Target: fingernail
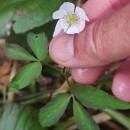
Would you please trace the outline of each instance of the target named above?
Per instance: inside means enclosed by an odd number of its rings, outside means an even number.
[[[53,42],[51,43],[50,52],[53,59],[57,61],[61,61],[64,62],[70,60],[74,55],[74,48],[73,44],[74,36],[67,35],[63,35],[65,36],[62,36],[58,38]]]

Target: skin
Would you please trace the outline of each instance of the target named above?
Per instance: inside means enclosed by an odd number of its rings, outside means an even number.
[[[130,0],[89,0],[82,6],[90,20],[86,25],[85,29],[79,34],[72,35],[68,35],[62,32],[57,36],[53,38],[50,44],[49,51],[50,55],[54,61],[66,67],[71,68],[71,72],[73,77],[78,83],[87,84],[91,84],[95,82],[111,65],[113,63],[123,60],[122,64],[118,69],[114,77],[112,87],[112,91],[114,95],[120,99],[125,101],[130,102],[130,64],[130,12]]]

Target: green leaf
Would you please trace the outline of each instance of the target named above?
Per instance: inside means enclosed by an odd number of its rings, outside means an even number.
[[[73,126],[75,122],[74,123],[74,118],[73,117],[71,118],[66,121],[58,122],[55,127],[54,130],[67,130],[72,126]]]
[[[38,60],[34,57],[23,48],[20,46],[16,44],[8,44],[4,47],[4,51],[7,56],[13,59],[20,60],[26,60],[34,61]]]
[[[81,86],[77,85],[73,87],[72,87],[71,91],[78,100],[85,106],[89,108],[98,109],[107,109],[105,108],[110,109],[128,109],[130,108],[130,104],[120,100],[112,96],[101,90],[97,90],[97,89],[91,86]]]
[[[58,10],[61,4],[66,1],[72,1],[70,0],[56,0],[58,1],[52,0],[5,0],[1,0],[0,3],[0,21],[1,19],[0,26],[0,36],[4,36],[7,35],[7,29],[6,27],[8,22],[13,21],[13,28],[16,33],[22,33],[32,29],[35,27],[37,27],[45,24],[52,20],[52,13],[57,10]]]
[[[99,130],[99,128],[96,124],[95,122],[84,109],[75,99],[73,102],[73,104],[74,116],[76,124],[79,129],[80,130]]]
[[[42,61],[43,60],[45,60],[48,55],[48,43],[47,38],[44,33],[39,34],[29,33],[27,37],[27,39],[29,46],[32,50],[38,59]]]
[[[19,89],[21,89],[25,87],[31,83],[34,79],[40,75],[42,68],[42,67],[41,63],[37,62],[33,62],[35,63],[32,63],[28,65],[27,65],[22,68],[21,69],[15,76],[12,80],[10,84],[9,85],[9,91],[15,91]]]
[[[70,95],[66,94],[60,94],[58,95],[53,99],[44,107],[41,109],[39,116],[40,121],[42,126],[45,127],[53,125],[57,123],[57,122],[63,114],[68,104],[70,99]]]
[[[10,105],[5,105],[4,110],[4,112],[0,121],[0,130],[46,130],[44,129],[43,129],[38,121],[38,112],[37,110],[30,107],[21,107],[15,104],[8,104]]]

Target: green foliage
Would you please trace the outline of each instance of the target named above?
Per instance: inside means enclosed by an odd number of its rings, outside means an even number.
[[[52,62],[48,54],[48,43],[51,39],[53,31],[54,30],[56,21],[52,21],[52,16],[53,12],[59,9],[60,5],[67,1],[72,1],[70,0],[0,0],[0,37],[7,36],[7,32],[10,30],[7,27],[8,23],[12,23],[12,26],[14,33],[10,35],[7,39],[16,39],[11,43],[16,43],[16,44],[10,44],[5,45],[4,49],[7,56],[15,60],[22,60],[29,61],[29,64],[21,68],[12,80],[9,86],[9,91],[15,91],[23,88],[27,86],[31,83],[33,83],[29,90],[23,93],[19,92],[20,94],[16,96],[16,98],[21,94],[23,96],[26,92],[27,94],[25,97],[20,97],[19,100],[13,100],[16,101],[27,104],[30,103],[37,103],[38,108],[42,104],[47,104],[41,109],[38,117],[38,110],[28,107],[21,107],[14,104],[5,106],[4,112],[0,121],[0,130],[48,130],[43,127],[49,127],[57,123],[56,127],[51,127],[52,129],[57,130],[65,130],[74,124],[74,119],[77,126],[79,130],[99,130],[99,129],[95,122],[83,107],[83,106],[94,109],[99,109],[110,113],[114,115],[113,117],[118,121],[118,117],[121,117],[120,123],[123,122],[122,124],[128,128],[129,128],[129,120],[126,121],[124,117],[113,111],[107,109],[130,109],[130,104],[119,100],[103,91],[95,88],[91,86],[87,86],[77,85],[71,88],[72,95],[65,93],[58,95],[54,98],[48,103],[48,95],[51,95],[54,88],[61,84],[62,81],[66,83],[68,74],[66,71],[62,71],[61,68],[56,68],[52,66],[57,64],[48,65]],[[70,121],[71,120],[62,121],[62,123],[58,121],[64,113],[70,101],[71,97],[73,97],[73,108],[74,118]],[[44,75],[46,80],[46,74],[52,80],[51,85],[43,82],[45,81],[34,83],[35,79],[40,75],[41,71]],[[27,50],[17,44],[18,39],[21,42],[23,46],[27,47],[29,45],[30,49],[31,49],[35,56],[31,55]],[[98,82],[98,84],[103,85],[111,86],[111,80],[108,81],[108,77],[106,79]],[[56,85],[53,84],[56,78],[58,78],[56,81]],[[66,113],[66,119],[70,119],[68,116]],[[5,92],[3,97],[7,98]],[[31,29],[31,33],[26,33]],[[46,68],[42,72],[42,67]],[[31,95],[27,92],[31,90]],[[27,40],[25,40],[26,34],[27,36]],[[18,35],[17,33],[24,33]],[[61,74],[65,72],[67,74]],[[39,88],[37,90],[37,84]],[[65,85],[63,83],[62,87]],[[71,108],[69,107],[69,108],[71,112]],[[28,42],[28,45],[25,43]],[[66,78],[64,81],[64,77]],[[42,126],[40,126],[40,122]]]
[[[37,59],[34,57],[23,48],[16,44],[9,44],[4,47],[4,50],[7,56],[12,58],[15,59],[19,60],[23,60],[38,61],[34,63],[32,63],[23,67],[15,76],[9,85],[9,90],[12,91],[13,91],[24,88],[25,87],[31,83],[34,79],[40,75],[42,68],[42,64],[37,60],[46,60],[46,59],[48,56],[48,47],[47,38],[44,33],[37,34],[29,33],[28,36],[28,43],[30,47],[38,59]]]
[[[73,87],[72,87],[71,91],[78,100],[85,106],[89,108],[98,109],[107,109],[105,108],[110,109],[128,109],[130,108],[130,104],[122,101],[112,96],[107,94],[107,93],[101,90],[97,90],[97,89],[91,86],[87,86],[77,85]]]
[[[73,105],[74,115],[76,124],[79,129],[80,130],[99,130],[99,129],[95,122],[84,109],[74,98]]]
[[[35,62],[30,64],[29,64],[23,67],[15,76],[12,80],[10,84],[9,85],[9,90],[11,91],[15,91],[19,89],[21,89],[25,87],[31,83],[34,79],[38,77],[41,72],[42,68],[42,67],[41,63],[37,62]]]
[[[34,57],[28,52],[23,48],[16,44],[7,44],[4,48],[4,50],[7,56],[13,59],[18,60],[26,60],[34,61],[38,60]]]
[[[67,94],[60,94],[58,95],[53,99],[44,107],[42,108],[39,114],[39,118],[42,126],[45,127],[53,125],[57,123],[57,122],[63,114],[70,100],[70,98],[71,96]]]
[[[30,107],[21,107],[15,104],[8,104],[10,105],[5,105],[4,110],[4,112],[0,121],[0,130],[46,130],[48,129],[43,129],[40,124],[38,120],[38,110],[34,109]]]
[[[66,130],[70,128],[68,127],[72,127],[70,126],[74,125],[74,119],[72,118],[68,119],[67,121],[59,122],[57,123],[54,129],[55,130]]]
[[[56,77],[57,78],[61,75],[61,71],[56,70],[56,69],[45,66],[47,68],[43,70],[44,74],[47,76],[51,75],[52,77]]]
[[[14,22],[13,26],[13,30],[17,33],[22,33],[34,28],[42,25],[52,20],[52,13],[59,8],[59,6],[66,0],[56,0],[58,1],[52,0],[16,0],[0,0],[0,20],[1,18],[0,27],[1,31],[0,32],[0,36],[3,36],[7,35],[7,29],[6,27],[8,22],[12,21]]]
[[[32,50],[38,59],[42,61],[43,60],[45,60],[48,55],[48,43],[47,38],[44,33],[39,34],[29,33],[27,37],[28,42],[29,46]]]

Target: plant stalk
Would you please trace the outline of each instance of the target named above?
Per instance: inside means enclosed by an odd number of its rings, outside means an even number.
[[[130,130],[130,118],[128,118],[128,117],[124,115],[119,112],[118,112],[114,110],[106,109],[103,111],[106,112],[108,114],[115,120],[125,127],[129,130]]]

